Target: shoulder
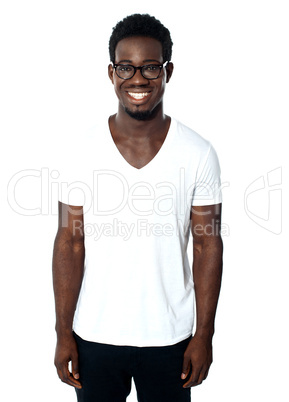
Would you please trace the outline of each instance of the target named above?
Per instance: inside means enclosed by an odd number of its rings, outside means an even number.
[[[73,175],[76,172],[84,169],[91,164],[91,162],[101,154],[103,147],[103,138],[105,138],[105,132],[104,134],[105,125],[98,124],[94,124],[73,132],[69,131],[63,133],[63,137],[59,138],[55,155],[55,160],[63,172],[71,172]]]
[[[176,146],[184,152],[190,154],[194,153],[199,155],[199,156],[208,154],[212,146],[210,142],[205,138],[195,131],[176,119],[172,119],[172,123],[175,129],[175,136]]]
[[[67,158],[67,154],[70,154],[70,160],[75,162],[75,158],[79,158],[84,157],[91,152],[96,152],[103,144],[107,128],[106,128],[105,124],[97,123],[92,125],[85,127],[72,133],[68,133],[61,139],[62,148],[65,152]]]

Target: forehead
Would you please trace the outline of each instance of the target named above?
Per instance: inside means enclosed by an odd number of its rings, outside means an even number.
[[[153,38],[145,37],[131,37],[120,40],[118,43],[115,50],[115,60],[117,64],[121,61],[125,61],[137,64],[150,61],[157,61],[161,63],[163,62],[162,50],[162,46],[161,42]]]

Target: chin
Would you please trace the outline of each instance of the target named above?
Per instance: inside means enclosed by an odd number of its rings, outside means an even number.
[[[126,108],[125,107],[125,111],[130,117],[135,119],[136,120],[142,121],[149,120],[154,117],[155,113],[155,111],[131,111],[130,109]]]

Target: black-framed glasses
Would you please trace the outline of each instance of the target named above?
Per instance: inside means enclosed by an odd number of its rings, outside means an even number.
[[[159,78],[160,75],[162,70],[165,66],[167,62],[166,62],[161,65],[153,64],[152,64],[136,67],[132,65],[122,64],[114,64],[113,67],[115,70],[118,77],[125,80],[131,79],[135,74],[137,70],[141,70],[140,71],[142,75],[145,79],[153,80]]]

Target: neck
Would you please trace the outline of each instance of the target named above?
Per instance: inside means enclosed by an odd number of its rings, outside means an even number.
[[[152,116],[145,120],[138,120],[132,117],[120,106],[116,115],[112,116],[113,123],[115,130],[122,133],[127,137],[142,138],[146,138],[152,135],[156,131],[160,130],[166,125],[169,118],[163,113],[163,109],[162,104],[152,115]]]

